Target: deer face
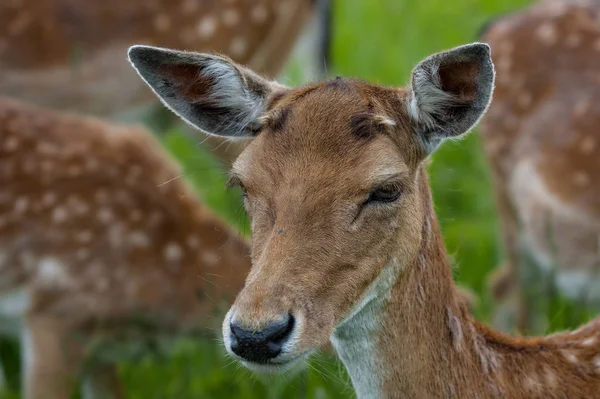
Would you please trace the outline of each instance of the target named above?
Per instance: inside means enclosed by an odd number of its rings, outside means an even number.
[[[225,318],[223,332],[227,350],[253,370],[276,371],[285,369],[323,345],[351,314],[360,311],[365,296],[385,268],[401,269],[417,254],[422,226],[422,196],[417,184],[417,172],[422,160],[445,138],[457,136],[469,130],[484,112],[491,96],[493,72],[487,45],[475,44],[432,56],[416,67],[410,89],[390,89],[342,78],[304,88],[290,89],[266,80],[224,58],[145,47],[132,47],[130,59],[142,77],[174,112],[193,125],[210,133],[253,139],[232,167],[230,183],[243,187],[245,207],[252,225],[252,268],[245,285]]]

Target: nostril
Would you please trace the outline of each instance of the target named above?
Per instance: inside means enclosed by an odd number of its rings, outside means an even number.
[[[294,327],[295,321],[294,317],[288,313],[286,319],[276,325],[274,325],[267,329],[268,333],[267,340],[273,343],[283,342],[288,338]]]
[[[288,313],[283,320],[271,324],[262,329],[247,329],[234,322],[230,324],[231,337],[230,348],[233,353],[247,360],[260,363],[266,363],[280,354],[283,346],[288,339],[295,326],[295,318]]]

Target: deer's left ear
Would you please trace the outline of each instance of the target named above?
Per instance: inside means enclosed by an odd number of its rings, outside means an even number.
[[[488,44],[472,43],[430,56],[417,65],[412,74],[411,93],[407,108],[416,132],[428,153],[433,152],[443,139],[460,136],[470,130],[484,114],[491,100],[494,86],[494,69]]]
[[[133,46],[128,51],[129,60],[140,76],[152,89],[162,102],[185,121],[208,134],[229,137],[252,137],[257,127],[257,120],[265,113],[268,98],[273,92],[285,90],[284,86],[264,78],[224,57],[208,54],[186,52],[147,46]]]

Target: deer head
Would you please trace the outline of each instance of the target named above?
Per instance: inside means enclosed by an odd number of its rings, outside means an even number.
[[[208,134],[248,138],[252,141],[233,165],[230,182],[243,188],[245,206],[251,220],[253,267],[240,294],[224,320],[223,331],[226,350],[252,370],[279,371],[287,369],[335,337],[345,333],[344,327],[360,314],[376,313],[378,301],[388,298],[393,285],[402,281],[403,273],[419,255],[426,210],[431,204],[423,162],[445,139],[457,138],[471,129],[488,107],[493,89],[494,73],[488,45],[473,43],[428,57],[414,68],[410,88],[387,88],[352,79],[338,78],[311,86],[293,89],[265,79],[223,57],[140,46],[131,47],[129,59],[138,72],[167,106],[189,123]],[[365,323],[377,323],[376,317],[363,319]]]

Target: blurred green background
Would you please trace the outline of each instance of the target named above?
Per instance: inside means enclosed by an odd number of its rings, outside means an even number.
[[[351,76],[381,84],[403,86],[409,81],[411,69],[421,59],[434,52],[476,40],[479,28],[491,18],[527,5],[529,0],[336,0],[334,4],[334,22],[332,64],[328,74]],[[249,398],[350,398],[354,396],[349,380],[343,368],[333,356],[323,355],[314,358],[307,368],[286,376],[268,377],[253,375],[226,357],[219,341],[219,331],[214,331],[214,337],[203,341],[182,341],[168,355],[147,353],[119,367],[126,386],[126,397],[132,399]],[[470,287],[481,297],[475,314],[480,321],[489,322],[490,302],[485,291],[485,275],[503,259],[496,213],[488,170],[476,132],[463,140],[446,144],[434,155],[430,168],[436,207],[449,253],[456,265],[455,274],[457,281]],[[245,231],[247,225],[236,193],[224,190],[225,172],[198,142],[173,131],[164,136],[164,144],[185,167],[185,176],[195,184],[203,200],[228,220]],[[549,318],[548,331],[572,327],[587,316],[574,311],[574,306],[557,298],[544,306]],[[286,84],[298,83],[300,62],[292,61],[283,79]],[[17,398],[10,394],[2,398]]]

